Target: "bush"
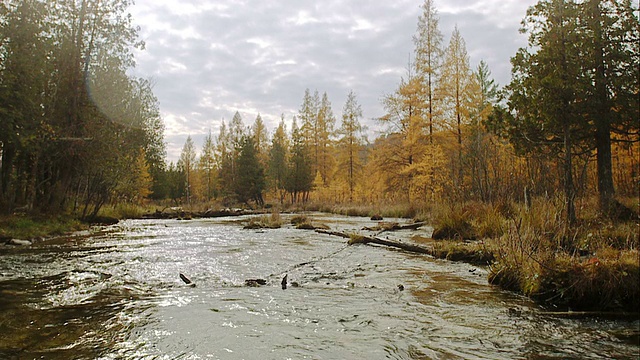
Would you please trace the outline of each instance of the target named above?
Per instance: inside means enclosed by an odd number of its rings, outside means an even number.
[[[461,206],[446,206],[446,205],[438,208],[435,213],[434,226],[434,231],[432,235],[432,239],[456,239],[460,240],[465,239],[475,239],[476,237],[474,230],[470,222],[470,214],[468,211],[464,211]]]

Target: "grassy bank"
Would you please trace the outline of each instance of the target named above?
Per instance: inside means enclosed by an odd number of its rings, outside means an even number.
[[[61,235],[80,230],[86,229],[87,225],[73,217],[65,215],[54,216],[36,215],[20,215],[6,215],[0,216],[0,238],[13,239],[33,239]]]
[[[601,216],[597,213],[595,200],[587,199],[578,201],[579,223],[569,227],[563,221],[561,200],[535,199],[530,207],[517,204],[503,204],[496,206],[473,203],[460,205],[435,207],[428,216],[434,225],[434,239],[439,232],[445,238],[454,239],[435,243],[441,250],[434,255],[442,258],[478,263],[490,259],[489,282],[505,289],[516,291],[538,300],[542,303],[572,310],[621,310],[640,312],[640,284],[639,231],[640,223],[636,220],[612,220]],[[631,200],[625,204],[637,213],[637,205]],[[479,239],[470,242],[462,239]]]

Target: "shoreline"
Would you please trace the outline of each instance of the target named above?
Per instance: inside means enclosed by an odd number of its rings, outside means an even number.
[[[487,266],[489,270],[488,280],[491,285],[526,296],[552,311],[565,310],[606,313],[615,312],[640,313],[640,307],[637,281],[640,277],[637,257],[639,251],[630,249],[625,259],[620,254],[616,260],[592,254],[578,256],[560,253],[551,258],[542,266],[538,265],[533,279],[522,273],[528,264],[524,264],[518,268],[506,264],[504,251],[500,247],[500,238],[492,238],[480,240],[444,240],[413,236],[412,243],[428,246],[433,250],[428,254],[434,258],[466,263],[476,266]],[[61,237],[92,236],[96,233],[90,231],[92,226],[102,226],[117,223],[118,219],[105,217],[108,221],[99,221],[95,223],[84,222],[69,216],[32,216],[21,214],[0,217],[0,244],[10,247],[28,246],[40,242],[54,240]],[[125,219],[170,219],[187,220],[192,219],[250,215],[263,215],[272,210],[221,209],[217,211],[210,210],[202,212],[173,211],[169,212],[159,211],[146,213],[138,217],[129,217]],[[635,265],[631,259],[635,254],[636,258]],[[579,284],[585,289],[578,289],[575,284]],[[607,291],[600,291],[605,285]],[[301,211],[292,211],[293,215]]]

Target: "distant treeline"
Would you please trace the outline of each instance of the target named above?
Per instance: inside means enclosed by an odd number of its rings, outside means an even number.
[[[533,197],[562,195],[565,200],[567,220],[575,218],[574,199],[578,196],[599,196],[601,209],[606,212],[612,207],[615,193],[625,196],[638,195],[640,174],[639,157],[640,98],[639,23],[630,1],[542,1],[529,9],[522,27],[529,36],[529,45],[515,53],[511,82],[501,90],[493,80],[487,64],[482,60],[474,70],[470,66],[465,42],[457,28],[453,29],[447,45],[438,26],[438,15],[431,0],[423,3],[414,40],[414,60],[394,92],[384,97],[383,104],[387,113],[379,119],[383,134],[370,143],[364,136],[360,122],[362,113],[353,93],[349,94],[338,125],[327,95],[306,90],[298,115],[292,119],[292,129],[288,133],[283,120],[270,138],[259,114],[251,127],[245,128],[238,112],[228,126],[223,123],[216,139],[209,134],[198,157],[191,138],[187,139],[180,160],[168,168],[167,194],[177,201],[208,201],[214,198],[229,203],[251,201],[261,204],[265,192],[275,201],[301,201],[379,203],[400,202],[418,206],[427,202],[476,200],[485,202],[526,201]]]
[[[528,10],[522,28],[530,42],[513,56],[512,81],[501,89],[493,80],[485,61],[472,69],[464,38],[456,26],[447,42],[439,28],[439,16],[431,0],[424,1],[414,37],[414,56],[396,90],[382,98],[386,114],[378,119],[381,133],[376,139],[366,139],[362,124],[362,111],[352,91],[337,118],[327,95],[306,90],[299,111],[287,130],[284,117],[273,133],[268,132],[259,114],[249,128],[238,113],[214,135],[209,133],[200,152],[188,137],[179,161],[166,167],[162,120],[149,81],[128,77],[126,71],[133,63],[131,48],[141,45],[125,11],[129,1],[29,1],[8,1],[0,4],[0,205],[11,210],[18,206],[44,210],[70,209],[87,217],[109,201],[139,201],[147,197],[187,204],[216,200],[225,204],[316,201],[330,203],[350,202],[376,204],[403,203],[418,207],[429,202],[476,201],[496,203],[559,195],[564,198],[566,221],[575,219],[574,199],[579,196],[598,196],[603,213],[615,207],[615,195],[637,195],[640,190],[639,138],[640,118],[640,22],[630,0],[541,1]]]

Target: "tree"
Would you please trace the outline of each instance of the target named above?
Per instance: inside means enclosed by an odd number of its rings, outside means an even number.
[[[640,23],[630,1],[609,0],[605,1],[587,0],[582,3],[579,18],[582,34],[577,40],[581,41],[582,54],[580,63],[583,67],[582,74],[587,78],[584,97],[585,109],[594,138],[596,153],[598,188],[600,208],[603,213],[611,213],[615,191],[612,172],[611,146],[613,133],[627,137],[636,142],[640,140],[638,120],[640,116],[639,90],[640,86]]]
[[[440,75],[440,70],[443,52],[442,47],[443,36],[438,27],[439,19],[437,12],[432,0],[425,0],[422,6],[422,13],[418,20],[417,31],[413,38],[414,45],[416,77],[420,85],[417,92],[420,96],[422,103],[421,115],[426,119],[428,130],[429,142],[433,144],[434,125],[436,121],[438,110],[436,91],[437,85]]]
[[[127,13],[128,0],[99,1],[81,0],[48,2],[47,1],[4,1],[0,7],[0,117],[0,149],[2,156],[0,167],[0,203],[10,210],[17,202],[38,210],[59,211],[69,208],[86,216],[94,215],[120,189],[125,188],[142,151],[150,172],[156,176],[163,170],[164,145],[162,141],[163,130],[155,98],[148,81],[127,76],[127,71],[133,64],[132,49],[143,45],[137,38],[137,31]]]
[[[363,144],[362,135],[363,129],[359,121],[362,116],[362,111],[361,107],[357,102],[356,96],[354,92],[350,91],[343,109],[342,116],[343,121],[341,127],[338,132],[341,136],[339,140],[339,161],[338,165],[339,171],[346,173],[346,177],[349,190],[349,198],[352,203],[356,183],[360,175],[360,171],[362,167],[359,156],[360,150]]]
[[[215,197],[215,182],[216,178],[215,173],[216,168],[215,155],[216,147],[210,130],[208,134],[205,138],[201,153],[199,160],[199,168],[203,175],[205,184],[205,198],[207,201],[214,197]]]
[[[565,206],[565,218],[568,224],[575,222],[575,211],[574,204],[575,190],[572,171],[574,147],[578,144],[578,139],[584,138],[582,120],[578,115],[578,108],[582,106],[577,96],[584,80],[580,73],[580,37],[577,24],[577,4],[571,1],[558,0],[541,1],[535,6],[530,8],[524,21],[525,31],[529,31],[529,49],[521,48],[513,59],[512,82],[508,85],[509,97],[508,105],[515,115],[504,117],[510,124],[509,132],[512,142],[520,152],[548,150],[551,155],[560,154],[562,159]]]
[[[314,145],[315,160],[317,171],[321,176],[323,185],[328,185],[330,176],[334,166],[334,158],[332,152],[333,149],[331,137],[333,136],[335,123],[336,120],[332,110],[332,108],[326,91],[322,96],[317,116],[317,123],[315,131]]]
[[[231,144],[232,148],[231,148],[233,152],[237,155],[238,150],[242,146],[242,142],[246,134],[246,130],[241,116],[238,111],[236,111],[229,126],[229,130],[228,131]]]
[[[235,184],[234,188],[238,201],[245,203],[252,199],[259,206],[263,206],[264,203],[262,194],[265,188],[265,181],[264,170],[259,161],[256,147],[252,136],[245,136],[242,141],[237,163],[238,169],[238,180]]]
[[[195,174],[196,154],[194,144],[190,135],[189,135],[186,140],[181,152],[180,158],[178,162],[178,168],[184,173],[185,177],[185,185],[186,199],[189,206],[191,206],[192,188],[194,181]]]
[[[284,114],[272,138],[272,144],[269,153],[269,167],[268,173],[273,188],[279,196],[281,205],[284,201],[284,197],[285,181],[287,177],[287,165],[288,145],[288,141],[286,133],[286,127],[284,123]]]
[[[453,32],[448,46],[445,53],[442,77],[443,81],[439,84],[447,112],[447,116],[451,125],[455,130],[458,147],[457,152],[457,163],[455,167],[457,170],[457,188],[463,187],[463,173],[462,158],[463,150],[462,145],[463,141],[462,131],[463,125],[471,124],[471,111],[474,98],[478,93],[478,87],[469,64],[469,57],[466,50],[465,42],[456,26]]]
[[[269,148],[267,131],[261,116],[258,114],[251,129],[252,137],[257,150],[258,158],[263,167],[266,167],[267,163],[268,151]]]
[[[387,113],[380,120],[387,125],[387,140],[380,143],[385,145],[377,158],[381,167],[388,176],[387,181],[390,188],[405,191],[407,198],[411,203],[412,183],[412,178],[414,174],[409,168],[413,169],[412,164],[421,161],[422,157],[430,155],[425,150],[426,137],[424,133],[425,125],[420,109],[424,104],[421,95],[421,79],[413,75],[409,67],[406,81],[403,77],[396,92],[384,98],[383,104]]]
[[[481,60],[478,65],[474,74],[478,85],[480,98],[478,99],[479,107],[477,110],[477,119],[481,121],[487,118],[487,117],[491,112],[492,105],[496,102],[499,94],[499,86],[491,76],[491,72],[487,63],[483,60]]]
[[[293,203],[301,201],[306,202],[308,194],[311,191],[314,178],[311,165],[311,160],[301,130],[297,127],[295,115],[292,121],[291,137],[292,141],[289,162],[288,171],[285,184],[285,189],[291,194],[291,198]]]
[[[235,148],[232,142],[231,135],[226,126],[224,119],[221,123],[219,132],[216,143],[216,162],[218,165],[218,169],[219,186],[217,190],[222,197],[225,203],[229,203],[230,199],[229,197],[234,195],[232,190],[235,182]]]
[[[464,165],[470,175],[470,192],[472,196],[477,196],[483,201],[489,201],[493,200],[494,189],[493,180],[490,175],[495,172],[495,167],[501,166],[495,161],[499,158],[498,147],[493,143],[496,141],[484,127],[486,120],[491,113],[498,96],[498,86],[491,77],[491,73],[487,64],[481,60],[474,74],[479,88],[478,96],[475,97],[475,101],[471,106],[471,125],[469,133],[466,138],[467,144],[465,147]]]

